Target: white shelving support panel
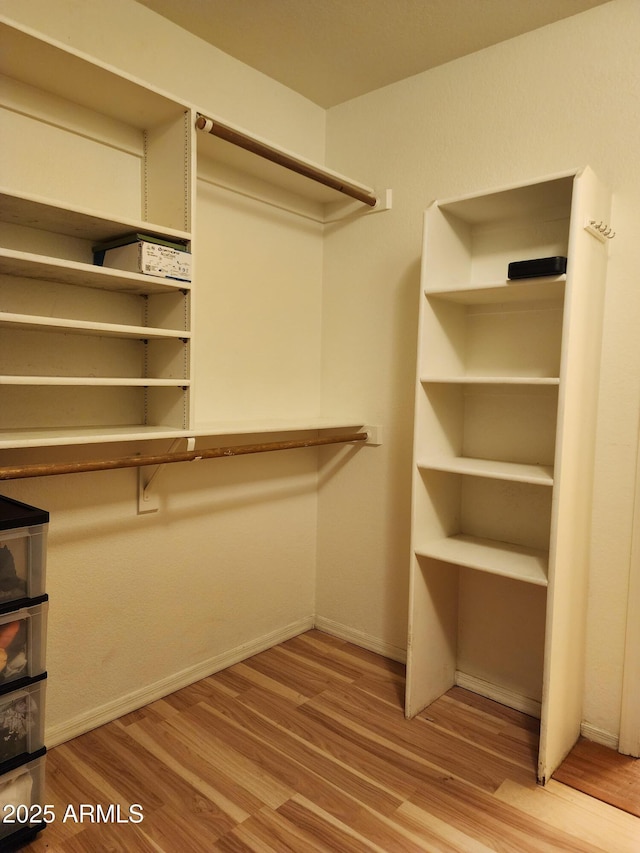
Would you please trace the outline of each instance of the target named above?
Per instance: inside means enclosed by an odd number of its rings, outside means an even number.
[[[467,684],[490,685],[486,695],[514,696],[514,707],[541,707],[538,780],[545,783],[579,737],[581,723],[589,538],[597,389],[607,242],[614,229],[583,226],[609,222],[610,195],[588,168],[537,181],[431,204],[425,215],[415,413],[411,567],[406,714],[411,717],[462,678]],[[568,258],[566,275],[512,281],[506,277],[509,262],[557,256]],[[543,646],[525,648],[518,627],[531,622],[544,629]],[[479,613],[492,613],[492,648],[488,650],[488,630]],[[506,587],[509,583],[509,613],[501,609]],[[458,644],[466,670],[460,675]],[[513,648],[519,649],[517,662],[508,658]]]
[[[572,197],[568,247],[568,286],[562,346],[561,382],[559,391],[554,498],[550,568],[550,584],[547,602],[547,644],[549,652],[543,676],[542,709],[538,777],[541,782],[546,782],[579,737],[583,708],[584,665],[590,544],[596,418],[600,369],[600,357],[608,245],[584,230],[583,223],[587,217],[604,223],[610,221],[611,193],[588,168],[576,175]]]

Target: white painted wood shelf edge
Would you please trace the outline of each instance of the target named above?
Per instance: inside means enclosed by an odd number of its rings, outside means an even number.
[[[506,280],[490,282],[480,282],[476,284],[465,284],[455,288],[425,288],[424,293],[426,297],[439,299],[464,304],[502,303],[528,301],[532,302],[559,299],[563,298],[566,275],[560,276],[538,277],[520,280]]]
[[[417,465],[420,469],[437,470],[458,474],[521,482],[545,486],[553,486],[553,466],[508,462],[493,460],[464,457],[441,456],[429,457],[418,461]]]
[[[151,426],[132,424],[106,427],[92,426],[69,429],[59,428],[36,428],[0,431],[0,450],[52,446],[68,446],[132,441],[137,442],[164,440],[210,438],[222,439],[231,436],[254,436],[304,432],[323,432],[353,430],[357,431],[364,428],[364,419],[309,418],[275,420],[235,421],[196,425],[193,429],[180,429],[161,425]]]
[[[136,294],[150,294],[158,292],[186,291],[191,289],[191,282],[157,277],[140,273],[130,272],[98,266],[92,264],[69,260],[0,247],[0,273],[20,277],[101,289],[109,291],[121,291]]]
[[[65,386],[114,386],[137,387],[186,387],[190,386],[190,380],[179,378],[120,377],[72,376],[22,375],[0,375],[0,385]]]
[[[445,375],[426,375],[419,377],[422,384],[436,383],[443,384],[470,384],[479,385],[483,384],[492,385],[559,385],[559,377],[521,376],[509,376],[503,375],[499,376],[479,375],[462,374],[458,375],[449,374]]]
[[[13,328],[35,331],[41,330],[124,338],[131,338],[139,340],[150,339],[187,339],[191,338],[191,333],[179,330],[86,321],[79,320],[0,312],[0,327]]]

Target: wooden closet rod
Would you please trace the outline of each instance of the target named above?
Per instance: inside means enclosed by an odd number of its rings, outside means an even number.
[[[0,480],[7,480],[116,469],[122,468],[152,466],[178,462],[184,462],[265,452],[365,441],[369,438],[366,432],[355,433],[305,439],[211,448],[199,450],[151,455],[140,455],[108,459],[69,463],[47,463],[0,467]]]
[[[199,114],[196,120],[196,127],[281,166],[351,197],[374,208],[378,201],[375,195],[355,185],[335,177],[314,166],[276,149],[241,132],[230,128],[216,121]]]

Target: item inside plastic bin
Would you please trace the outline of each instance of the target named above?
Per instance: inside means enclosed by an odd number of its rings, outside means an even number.
[[[0,625],[0,683],[14,679],[27,667],[27,619],[20,619],[5,623]]]
[[[35,711],[35,704],[28,694],[21,692],[19,695],[0,705],[0,763],[28,751],[28,738]]]
[[[6,806],[30,805],[31,801],[33,782],[33,778],[30,772],[27,771],[5,782],[0,782],[0,806],[4,815]]]
[[[20,598],[26,595],[27,588],[26,579],[20,578],[16,571],[14,556],[8,546],[2,545],[0,548],[0,602],[7,601]]]

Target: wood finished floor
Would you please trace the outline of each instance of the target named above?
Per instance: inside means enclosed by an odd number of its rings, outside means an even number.
[[[559,853],[639,853],[640,820],[553,780],[543,789],[535,784],[536,721],[456,687],[411,722],[403,718],[404,669],[400,664],[313,630],[50,751],[47,760],[47,801],[54,805],[58,819],[24,849],[30,853],[47,850],[74,853],[118,851],[261,853],[331,853],[439,851],[446,853]],[[69,804],[120,803],[123,817],[134,802],[144,806],[142,823],[85,824],[60,819]]]
[[[640,760],[618,753],[612,749],[581,738],[567,758],[554,774],[553,778],[561,782],[635,815],[640,818]]]

